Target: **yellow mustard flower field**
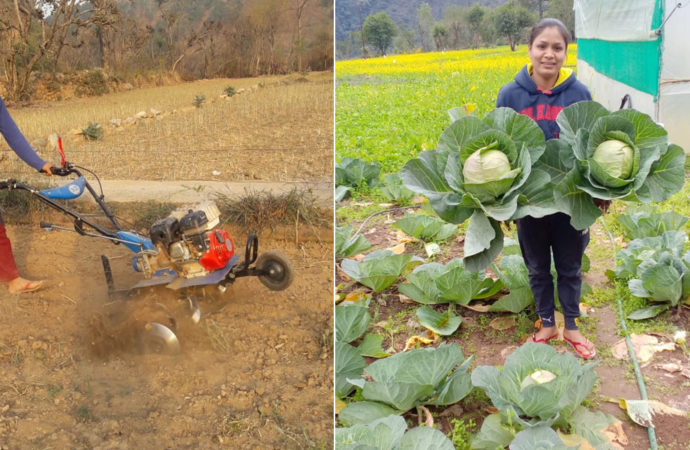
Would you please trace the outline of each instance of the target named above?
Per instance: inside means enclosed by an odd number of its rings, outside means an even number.
[[[378,163],[383,173],[397,172],[406,161],[424,150],[433,149],[440,135],[449,124],[448,109],[465,105],[468,111],[481,117],[493,108],[499,88],[510,81],[528,60],[527,48],[524,44],[511,53],[509,46],[483,49],[397,55],[378,58],[337,61],[336,67],[336,159],[351,157]],[[576,44],[568,47],[567,67],[575,67],[577,51]]]

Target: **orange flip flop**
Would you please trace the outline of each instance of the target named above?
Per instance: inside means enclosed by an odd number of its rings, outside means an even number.
[[[38,281],[29,281],[20,289],[14,292],[10,291],[11,294],[21,294],[34,292],[39,290],[43,288],[45,283],[42,279]]]

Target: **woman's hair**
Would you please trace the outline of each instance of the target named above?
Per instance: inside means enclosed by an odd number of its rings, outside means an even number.
[[[565,42],[566,46],[570,43],[571,39],[571,34],[563,23],[559,20],[555,18],[542,18],[539,22],[535,24],[531,30],[528,43],[530,48],[536,38],[544,29],[554,27],[558,29],[562,36]]]

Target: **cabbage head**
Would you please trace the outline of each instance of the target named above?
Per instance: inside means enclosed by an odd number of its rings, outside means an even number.
[[[667,131],[649,116],[634,109],[627,109],[611,112],[597,102],[585,101],[568,106],[561,111],[556,120],[560,129],[559,138],[547,142],[541,168],[549,172],[555,188],[554,199],[559,209],[571,216],[571,223],[577,230],[590,227],[601,213],[594,203],[594,199],[607,200],[621,199],[630,202],[647,203],[664,201],[682,188],[685,178],[684,163],[686,154],[682,148],[669,142]]]
[[[528,215],[539,217],[556,212],[551,189],[543,189],[552,179],[547,171],[533,168],[546,149],[543,132],[533,120],[508,108],[497,108],[487,114],[483,119],[470,115],[455,120],[442,134],[435,150],[421,152],[420,156],[407,162],[401,172],[405,187],[428,198],[431,206],[438,215],[447,222],[459,224],[469,219],[465,240],[463,260],[466,269],[476,272],[482,271],[499,255],[503,245],[503,233],[498,222],[517,219]]]
[[[596,163],[608,176],[618,179],[628,180],[633,170],[634,152],[632,148],[625,142],[613,139],[600,143],[593,153],[592,164]],[[600,177],[593,173],[594,178],[606,186],[613,187],[607,181],[607,177]]]
[[[466,191],[478,198],[490,201],[503,194],[509,190],[516,178],[521,172],[520,168],[512,169],[508,158],[505,153],[494,148],[496,143],[492,143],[491,145],[475,151],[465,161],[462,171],[465,183],[464,184]]]

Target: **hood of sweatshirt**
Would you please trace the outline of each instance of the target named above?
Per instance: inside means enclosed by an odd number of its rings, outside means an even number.
[[[535,94],[542,93],[548,95],[558,94],[566,89],[576,81],[576,78],[573,74],[573,70],[568,68],[561,68],[555,85],[550,91],[544,91],[540,90],[532,79],[530,75],[533,69],[531,63],[528,63],[515,77],[515,82],[531,94]]]

